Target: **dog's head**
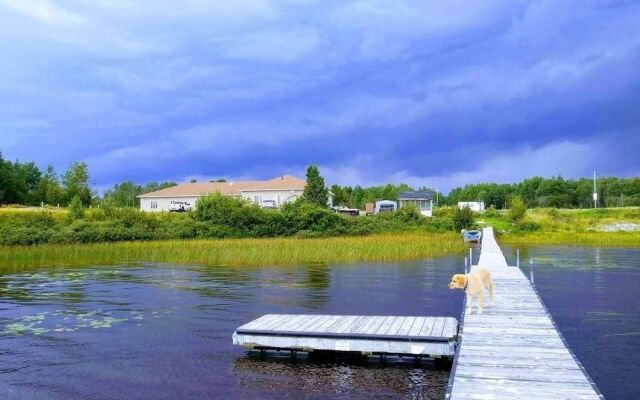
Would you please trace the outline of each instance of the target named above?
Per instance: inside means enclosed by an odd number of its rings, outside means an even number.
[[[454,276],[453,274],[451,281],[448,286],[451,289],[464,289],[466,285],[466,276],[463,274],[455,274]]]

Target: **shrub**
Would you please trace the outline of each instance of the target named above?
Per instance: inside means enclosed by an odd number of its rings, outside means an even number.
[[[412,205],[408,205],[399,209],[395,214],[394,217],[399,220],[406,223],[412,223],[417,224],[421,222],[424,218],[416,207]]]
[[[503,216],[492,206],[484,211],[482,215],[486,218],[499,218]]]
[[[527,232],[540,230],[541,226],[539,223],[523,220],[515,224],[516,229],[520,231],[527,231]]]
[[[452,220],[454,229],[457,231],[460,231],[464,229],[472,229],[475,225],[475,219],[473,211],[468,207],[464,207],[462,208],[456,208],[453,214]]]
[[[519,223],[523,221],[525,217],[527,209],[525,204],[523,200],[520,196],[515,196],[511,199],[511,203],[508,215],[509,220],[515,224]]]
[[[84,208],[82,201],[79,196],[74,196],[70,202],[68,207],[67,216],[68,221],[72,221],[83,218],[85,213]]]
[[[330,232],[348,232],[348,227],[351,221],[346,218],[326,209],[317,206],[304,200],[299,200],[295,202],[287,204],[282,208],[282,211],[288,234],[294,234],[300,231],[309,231],[327,234]]]
[[[197,201],[195,209],[192,214],[194,219],[236,228],[242,231],[250,231],[254,225],[264,221],[264,211],[257,206],[246,201],[218,194],[214,194],[202,198]]]

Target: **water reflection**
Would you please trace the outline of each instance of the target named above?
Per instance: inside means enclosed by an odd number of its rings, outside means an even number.
[[[265,313],[328,313],[430,315],[459,316],[462,298],[446,288],[449,276],[462,265],[457,258],[442,258],[411,263],[249,268],[212,268],[158,264],[37,270],[15,273],[8,271],[0,274],[0,353],[4,360],[0,372],[0,391],[19,399],[84,398],[232,398],[442,398],[449,372],[428,367],[388,367],[335,360],[306,363],[265,363],[246,357],[241,349],[231,346],[231,334],[236,327]]]
[[[244,378],[241,384],[245,393],[253,398],[260,398],[262,394],[277,390],[287,394],[296,390],[303,398],[374,398],[378,399],[403,397],[414,399],[443,399],[449,375],[449,371],[397,365],[390,367],[384,367],[373,364],[362,364],[333,362],[325,364],[309,362],[297,363],[255,360],[244,357],[236,359],[234,365],[235,371]]]
[[[34,270],[26,272],[0,271],[0,393],[11,399],[126,399],[130,398],[189,399],[372,398],[442,399],[450,372],[429,366],[365,364],[351,360],[263,361],[248,356],[230,343],[233,329],[266,313],[301,313],[460,316],[463,294],[446,289],[452,272],[461,272],[463,265],[460,256],[405,263],[286,267],[238,268],[179,266],[161,264]],[[573,350],[609,400],[632,398],[640,389],[635,373],[640,367],[640,303],[637,298],[640,285],[640,250],[561,247],[522,247],[522,259],[534,258],[536,265],[536,285],[542,297]],[[504,248],[510,264],[515,265],[515,249]],[[522,262],[523,272],[528,273],[528,263]]]

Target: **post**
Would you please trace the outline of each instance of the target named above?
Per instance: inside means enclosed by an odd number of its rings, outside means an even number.
[[[468,257],[465,256],[464,269],[466,275],[468,272]]]
[[[473,248],[470,248],[469,251],[469,264],[470,270],[473,263]]]
[[[533,259],[530,259],[530,281],[535,287],[534,276],[534,264]]]
[[[516,251],[517,254],[516,265],[519,269],[520,265],[520,253],[518,248]]]
[[[597,209],[597,202],[598,198],[596,182],[596,172],[594,169],[593,187],[593,193],[594,209]]]

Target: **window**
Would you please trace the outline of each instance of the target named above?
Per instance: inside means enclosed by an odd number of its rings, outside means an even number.
[[[157,209],[158,207],[157,201],[151,201],[151,209]]]

